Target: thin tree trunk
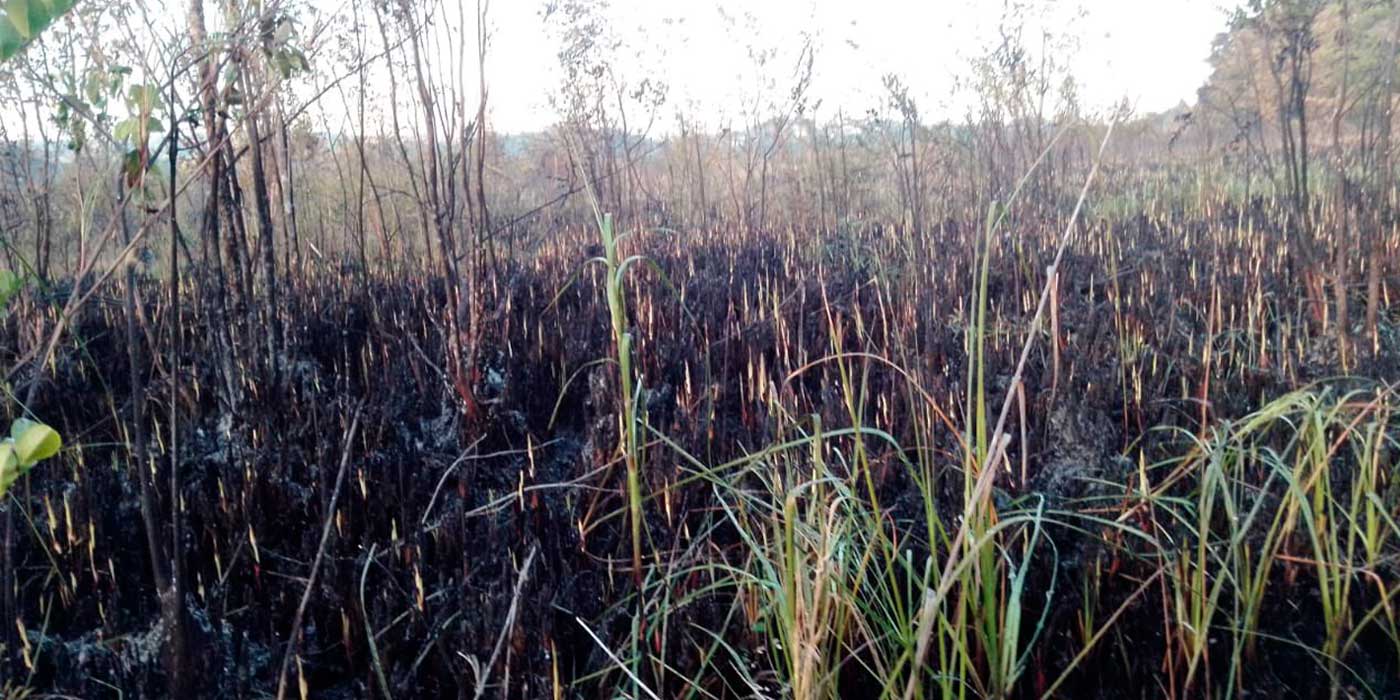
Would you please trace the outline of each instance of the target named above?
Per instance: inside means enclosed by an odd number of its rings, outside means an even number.
[[[180,371],[182,357],[182,340],[179,255],[180,239],[177,211],[177,198],[172,197],[168,210],[170,222],[170,268],[171,340],[168,450],[170,457],[169,480],[171,516],[170,593],[166,615],[171,624],[171,655],[178,672],[171,678],[171,697],[178,697],[186,691],[191,675],[189,640],[185,623],[182,544],[184,539],[180,473],[179,429]],[[172,113],[168,161],[170,193],[177,192],[179,142],[178,121]],[[169,105],[177,105],[175,77],[172,70]]]
[[[248,115],[247,125],[250,141],[248,148],[250,156],[259,239],[262,259],[265,300],[264,305],[268,330],[267,339],[267,374],[273,399],[279,394],[280,381],[279,356],[283,347],[283,331],[278,308],[278,292],[273,222],[264,161],[262,155],[263,146],[258,114]],[[245,94],[252,95],[246,69],[243,74]]]
[[[188,675],[180,601],[172,585],[173,578],[166,566],[170,556],[160,544],[162,528],[158,520],[155,492],[145,433],[145,389],[142,374],[141,333],[138,329],[138,309],[141,304],[135,271],[136,262],[126,262],[125,319],[129,388],[130,394],[128,420],[131,466],[136,471],[139,491],[140,508],[154,580],[158,589],[164,625],[168,636],[167,663],[168,686],[171,697],[184,697],[187,690]],[[131,235],[124,207],[118,214],[124,244],[130,245]],[[125,173],[118,172],[117,192],[118,202],[124,197]]]
[[[282,183],[280,188],[283,197],[284,225],[291,250],[292,262],[288,269],[289,274],[295,273],[298,278],[302,270],[302,255],[299,238],[295,192],[294,166],[290,144],[289,128],[284,115],[279,115],[281,138]]]

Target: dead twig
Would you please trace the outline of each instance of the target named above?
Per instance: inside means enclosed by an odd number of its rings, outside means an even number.
[[[466,657],[476,673],[476,680],[473,700],[479,700],[483,696],[488,685],[491,672],[504,648],[505,642],[515,624],[520,601],[539,547],[532,546],[520,570],[506,618],[489,659],[485,667],[480,667],[473,657]]]
[[[948,555],[937,590],[927,591],[920,612],[915,654],[911,672],[903,696],[904,700],[912,700],[919,686],[920,674],[931,640],[936,612],[950,591],[954,581],[953,574],[959,567],[963,545],[968,539],[969,530],[977,509],[990,493],[997,471],[994,467],[999,461],[1011,436],[1006,431],[1006,422],[1015,398],[1017,387],[1023,382],[1024,372],[1048,306],[1068,244],[1088,194],[1103,161],[1106,149],[1117,123],[1116,119],[1109,127],[1100,146],[1098,154],[1079,194],[1077,202],[1057,247],[1055,256],[1048,270],[1047,280],[1032,320],[994,430],[989,440],[990,451],[966,504],[961,526],[948,550]]]
[[[301,634],[303,617],[308,606],[330,537],[338,500],[346,476],[351,446],[357,431],[363,409],[363,402],[354,412],[350,426],[346,434],[338,473],[326,514],[319,544],[303,594],[294,617],[277,683],[277,700],[285,699],[287,677]]]

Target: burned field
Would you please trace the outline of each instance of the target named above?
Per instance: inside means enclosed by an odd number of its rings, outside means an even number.
[[[83,698],[709,700],[1400,697],[1400,263],[1395,115],[1400,112],[1400,0],[889,3],[583,0],[321,2],[317,0],[4,0],[0,15],[0,700]]]
[[[65,451],[17,485],[5,525],[7,573],[4,677],[45,694],[86,697],[162,695],[170,685],[169,638],[182,635],[191,696],[262,697],[282,691],[313,697],[707,697],[998,694],[1031,697],[1205,696],[1224,688],[1307,698],[1337,687],[1353,698],[1397,693],[1395,437],[1396,315],[1387,303],[1371,337],[1342,346],[1287,249],[1287,223],[1267,209],[1213,205],[1120,218],[1100,212],[1013,218],[1015,235],[991,235],[975,210],[916,235],[874,224],[837,231],[640,231],[600,248],[597,229],[565,226],[490,267],[453,342],[444,280],[431,274],[317,266],[285,282],[279,314],[285,335],[267,363],[264,313],[252,305],[220,315],[208,276],[188,274],[178,315],[160,282],[133,277],[139,306],[122,305],[123,283],[105,287],[74,320],[29,408],[65,436]],[[14,366],[56,314],[56,287],[26,296],[3,322],[5,361]],[[630,361],[621,363],[611,324],[607,259],[646,256],[619,278]],[[1032,326],[1049,265],[1068,230],[1068,245],[1043,323]],[[183,612],[174,612],[157,581],[183,580]],[[640,541],[633,541],[630,468],[638,475]],[[976,489],[984,457],[995,472],[984,498]],[[147,474],[129,456],[134,441],[143,443]],[[622,365],[630,365],[631,400],[618,385]],[[1012,394],[1006,425],[995,411]]]

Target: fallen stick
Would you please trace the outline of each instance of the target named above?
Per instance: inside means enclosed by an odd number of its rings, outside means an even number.
[[[537,546],[532,546],[520,570],[514,590],[512,600],[506,618],[487,664],[484,669],[474,667],[477,676],[473,700],[479,700],[484,694],[488,684],[491,672],[503,649],[505,641],[514,625],[518,612],[519,603],[522,596],[524,587],[528,580],[531,567],[537,552]]]
[[[281,700],[285,698],[287,675],[301,635],[303,617],[308,606],[330,536],[338,500],[346,475],[350,453],[350,448],[358,428],[360,418],[363,408],[363,403],[356,409],[346,436],[336,480],[328,507],[319,544],[307,582],[306,587],[295,614],[279,674],[276,699]]]

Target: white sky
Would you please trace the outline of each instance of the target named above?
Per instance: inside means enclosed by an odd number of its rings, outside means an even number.
[[[671,86],[662,122],[669,127],[677,105],[694,105],[684,111],[712,124],[736,110],[747,57],[743,40],[725,27],[719,8],[738,18],[752,12],[758,32],[740,32],[758,45],[794,50],[804,29],[815,36],[817,49],[812,97],[822,99],[821,113],[833,116],[838,106],[858,115],[881,101],[881,75],[896,71],[909,87],[927,118],[964,116],[954,88],[958,76],[968,76],[968,61],[996,39],[1002,0],[779,0],[612,0],[609,14],[621,38],[646,53],[642,62]],[[1031,0],[1049,30],[1069,33],[1080,42],[1072,67],[1081,85],[1081,101],[1090,109],[1107,107],[1126,97],[1143,112],[1166,109],[1183,100],[1190,103],[1210,71],[1206,62],[1212,39],[1225,28],[1226,7],[1238,4],[1232,0]],[[493,34],[487,74],[496,129],[512,132],[540,129],[556,120],[546,95],[558,84],[556,46],[542,18],[543,0],[494,0],[488,18]],[[635,69],[638,62],[619,56],[623,69]]]
[[[809,104],[820,103],[818,118],[833,118],[838,108],[856,117],[886,101],[880,78],[893,71],[908,85],[925,121],[965,117],[970,96],[957,90],[958,79],[970,75],[970,60],[995,43],[1007,0],[608,0],[610,24],[627,47],[613,59],[622,72],[658,77],[669,85],[669,95],[652,133],[673,129],[677,111],[711,129],[736,116],[745,98],[756,91],[746,46],[780,49],[775,65],[780,101],[803,32],[813,37],[816,54]],[[1078,41],[1072,65],[1085,109],[1104,109],[1126,98],[1141,112],[1159,111],[1195,99],[1195,90],[1208,78],[1211,41],[1226,25],[1226,10],[1243,0],[1020,0],[1029,7],[1025,42],[1033,45],[1040,26]],[[487,69],[492,129],[515,134],[545,129],[558,121],[548,96],[559,87],[558,45],[543,16],[546,0],[490,0],[488,20],[491,33]],[[469,65],[475,50],[474,0],[442,0],[449,11],[434,20],[438,30],[451,38],[445,48],[453,51],[464,38]],[[313,108],[319,127],[336,130],[350,126],[343,93],[332,91]],[[149,0],[176,36],[183,31],[186,3],[175,0]],[[349,13],[360,0],[309,0],[321,15]],[[387,98],[382,63],[366,74],[376,100]],[[302,77],[295,92],[308,96],[317,88]],[[13,119],[11,105],[0,104],[0,119]],[[466,80],[471,91],[466,104],[475,102],[475,80]],[[371,119],[382,120],[385,110],[376,108]],[[330,44],[346,36],[328,36]]]

